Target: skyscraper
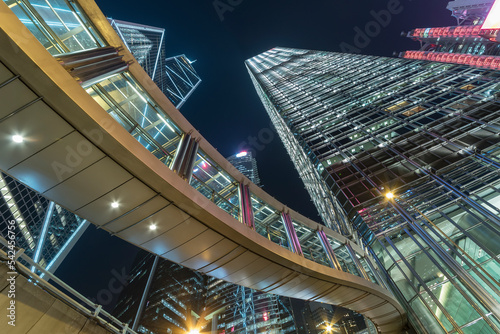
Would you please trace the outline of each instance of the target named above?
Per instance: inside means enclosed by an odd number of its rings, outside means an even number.
[[[178,56],[172,57],[165,59],[165,73],[166,77],[162,87],[160,87],[164,93],[178,109],[184,104],[201,82],[201,79],[195,70],[192,65],[195,62],[190,60],[184,55],[180,55]]]
[[[496,240],[500,234],[500,192],[500,147],[498,138],[500,113],[500,85],[498,71],[434,62],[283,48],[275,48],[246,61],[251,78],[263,103],[325,223],[355,240],[359,237],[385,270],[389,285],[405,307],[413,327],[420,333],[491,333],[499,331],[500,271],[498,256],[500,249]]]
[[[252,155],[251,151],[243,151],[238,153],[227,158],[228,161],[234,166],[244,175],[250,179],[255,185],[260,185],[260,180],[258,172],[256,159]]]
[[[205,303],[205,294],[206,278],[200,274],[174,263],[145,252],[140,252],[136,258],[128,280],[127,285],[121,294],[114,311],[114,315],[139,333],[158,334],[187,333],[198,321],[198,314],[202,314]]]
[[[178,109],[183,105],[200,83],[201,79],[193,68],[192,63],[185,55],[181,55],[165,58],[165,29],[134,23],[117,20],[109,18],[108,20],[126,46],[141,66],[173,104]]]

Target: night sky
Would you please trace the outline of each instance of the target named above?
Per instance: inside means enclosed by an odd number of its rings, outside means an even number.
[[[416,28],[455,25],[456,21],[446,9],[447,0],[374,0],[370,1],[322,0],[200,0],[168,1],[96,0],[105,15],[116,19],[166,28],[166,57],[184,54],[190,59],[196,61],[193,65],[203,81],[180,111],[207,140],[225,156],[237,153],[250,136],[257,137],[259,133],[270,127],[270,121],[256,93],[244,64],[245,60],[276,46],[340,52],[351,46],[354,52],[371,55],[390,56],[395,52],[418,48],[419,44],[401,36],[401,32]],[[137,250],[123,241],[91,226],[55,274],[90,298],[97,298],[100,290],[106,288],[113,276],[112,271],[128,270]],[[279,138],[276,134],[274,140],[256,150],[260,177],[266,191],[288,206],[319,222],[318,215]],[[358,30],[364,31],[368,26],[371,37],[355,40]],[[109,309],[115,303],[104,301],[104,306]],[[376,15],[382,24],[374,25]],[[387,17],[387,8],[394,12]]]

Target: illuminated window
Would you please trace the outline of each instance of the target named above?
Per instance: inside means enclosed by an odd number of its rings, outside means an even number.
[[[460,88],[460,89],[468,91],[473,89],[477,87],[471,84],[466,84],[468,85],[465,85],[461,87]]]
[[[402,101],[395,104],[390,107],[385,109],[385,111],[390,113],[391,112],[396,111],[410,104],[410,102],[406,101]]]
[[[403,115],[408,117],[413,115],[424,110],[425,110],[425,108],[421,106],[417,106],[413,108],[406,111],[402,113]]]

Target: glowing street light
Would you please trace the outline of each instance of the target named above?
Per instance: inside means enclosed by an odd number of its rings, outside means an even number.
[[[389,192],[385,194],[386,198],[389,199],[389,200],[394,198],[394,194],[391,192]]]
[[[326,327],[326,331],[329,332],[331,332],[333,328],[332,327],[331,325],[327,325]]]
[[[188,334],[200,334],[199,330],[195,329],[193,329],[189,331]]]

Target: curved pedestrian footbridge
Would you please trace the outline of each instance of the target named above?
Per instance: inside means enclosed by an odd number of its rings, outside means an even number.
[[[0,2],[0,169],[55,202],[112,234],[157,255],[203,273],[236,284],[274,294],[337,305],[356,311],[371,319],[381,333],[399,333],[406,322],[406,314],[394,296],[388,291],[373,259],[360,246],[332,230],[306,218],[285,206],[253,184],[225,160],[186,120],[151,80],[128,51],[93,1],[64,2],[68,7],[45,8],[28,1]],[[27,8],[40,15],[23,16]]]

